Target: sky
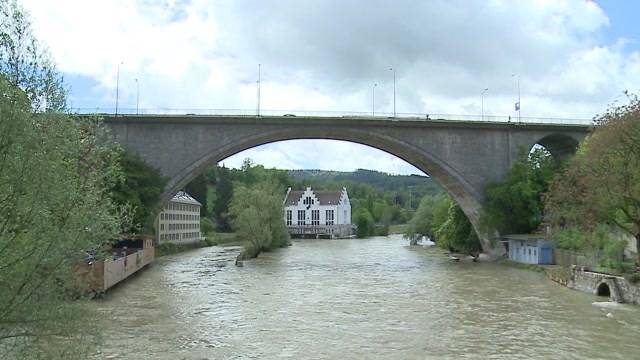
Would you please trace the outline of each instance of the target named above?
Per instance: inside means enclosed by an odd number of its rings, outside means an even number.
[[[393,67],[396,75],[397,113],[462,114],[513,115],[520,85],[522,116],[575,118],[587,119],[606,110],[609,104],[626,101],[622,91],[640,92],[640,28],[633,17],[640,13],[640,1],[541,0],[537,1],[497,0],[244,0],[222,1],[196,0],[58,0],[20,0],[21,4],[30,12],[36,36],[46,44],[71,90],[70,103],[73,108],[114,109],[117,87],[119,108],[135,108],[139,93],[139,108],[152,110],[165,109],[229,109],[256,110],[258,67],[261,63],[261,109],[297,111],[331,111],[382,112],[393,112]],[[300,140],[271,144],[251,149],[224,160],[226,166],[238,166],[246,156],[268,167],[349,170],[365,168],[400,174],[421,173],[416,168],[389,154],[362,145],[325,140]]]

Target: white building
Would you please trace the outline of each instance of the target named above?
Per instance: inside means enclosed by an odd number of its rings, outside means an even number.
[[[353,231],[353,225],[351,225],[351,207],[348,195],[345,188],[340,191],[315,191],[308,187],[303,191],[293,191],[289,188],[284,200],[284,220],[287,226],[289,233],[293,236],[312,236],[317,238],[322,236],[332,238],[352,235]]]
[[[200,229],[200,212],[201,204],[187,193],[183,191],[179,191],[169,202],[159,214],[157,222],[158,243],[170,242],[179,244],[192,243],[202,240]]]

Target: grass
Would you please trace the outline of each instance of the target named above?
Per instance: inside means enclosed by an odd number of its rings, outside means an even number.
[[[389,234],[404,234],[408,225],[409,224],[394,224],[389,226]]]
[[[206,241],[209,246],[215,246],[213,245],[222,246],[231,246],[242,245],[243,241],[237,237],[235,233],[217,233],[208,233],[206,237]]]

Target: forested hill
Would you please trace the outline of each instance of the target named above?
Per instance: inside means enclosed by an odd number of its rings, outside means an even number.
[[[330,171],[324,170],[289,170],[289,175],[297,182],[303,182],[306,180],[312,183],[337,183],[352,182],[369,185],[384,190],[391,191],[403,189],[409,189],[422,190],[419,192],[432,193],[437,193],[442,191],[438,183],[431,178],[426,176],[416,175],[394,175],[373,170],[359,169],[353,172]]]

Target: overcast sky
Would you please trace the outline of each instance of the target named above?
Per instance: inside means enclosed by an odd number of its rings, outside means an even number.
[[[522,116],[591,118],[615,101],[624,101],[623,90],[640,91],[640,28],[634,19],[640,12],[640,2],[566,0],[531,1],[499,0],[384,1],[380,0],[293,0],[289,1],[121,0],[21,0],[31,16],[37,37],[46,43],[71,89],[71,106],[81,108],[113,108],[115,104],[117,65],[122,62],[120,69],[119,106],[136,108],[136,77],[140,86],[140,108],[219,109],[256,109],[256,83],[259,62],[262,66],[261,108],[306,111],[372,111],[372,84],[376,83],[376,112],[393,112],[393,75],[389,68],[397,69],[397,112],[457,114],[480,114],[482,89],[489,88],[484,97],[484,114],[512,115],[517,95],[516,74],[520,77]],[[361,167],[396,173],[410,173],[419,171],[391,155],[351,143],[306,140],[273,144],[254,149],[225,160],[225,165],[238,165],[245,156],[270,167],[349,170]]]

